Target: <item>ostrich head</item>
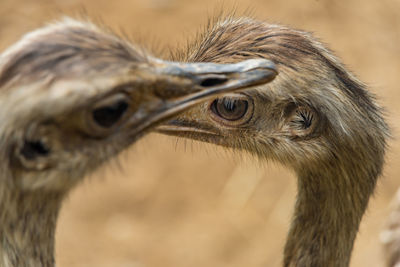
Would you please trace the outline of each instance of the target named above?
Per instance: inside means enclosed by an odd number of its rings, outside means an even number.
[[[24,190],[34,190],[44,188],[57,190],[73,184],[76,179],[128,146],[160,120],[170,117],[181,110],[209,96],[225,90],[231,90],[254,83],[261,83],[273,78],[276,73],[271,62],[258,60],[229,65],[207,64],[186,64],[162,61],[148,55],[109,33],[102,31],[91,24],[78,22],[70,19],[31,33],[2,55],[0,73],[0,86],[2,90],[0,97],[2,109],[1,115],[2,153],[9,162],[2,162],[13,167],[2,170],[12,170],[15,184]]]
[[[275,160],[293,169],[298,177],[298,196],[293,220],[285,250],[284,266],[347,266],[358,226],[383,165],[388,128],[382,116],[382,112],[364,85],[348,71],[328,49],[308,33],[277,25],[272,25],[248,19],[229,19],[217,23],[206,31],[187,51],[178,55],[184,60],[229,63],[251,58],[265,58],[275,62],[280,75],[272,82],[241,93],[229,94],[197,106],[158,128],[158,132],[208,142],[227,147],[247,151],[263,158]]]
[[[131,144],[159,122],[168,118],[188,107],[216,94],[268,81],[274,78],[276,74],[273,63],[267,60],[254,60],[228,65],[199,63],[189,64],[163,61],[146,54],[109,32],[100,29],[92,24],[67,19],[28,34],[0,56],[0,136],[1,155],[0,180],[0,266],[48,266],[53,264],[53,240],[56,217],[61,201],[70,188],[86,174]]]

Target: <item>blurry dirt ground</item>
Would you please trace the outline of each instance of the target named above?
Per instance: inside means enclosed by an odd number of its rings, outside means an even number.
[[[73,191],[62,210],[57,233],[56,259],[59,267],[76,266],[170,267],[220,266],[243,267],[280,266],[284,242],[296,193],[294,175],[279,165],[259,163],[245,156],[233,155],[215,147],[152,134],[142,140],[122,155],[118,165],[115,161],[102,169]],[[298,1],[264,0],[241,1],[181,0],[151,0],[33,1],[0,0],[0,50],[4,49],[18,39],[22,34],[64,14],[77,15],[84,13],[116,29],[122,28],[136,40],[151,47],[178,47],[204,25],[208,16],[218,13],[220,9],[232,10],[236,7],[238,16],[249,9],[255,18],[286,24],[313,32],[328,44],[361,79],[371,85],[371,89],[387,109],[388,119],[393,129],[394,139],[391,143],[383,178],[364,218],[355,246],[351,266],[382,266],[379,232],[388,213],[390,201],[400,183],[400,143],[399,138],[400,106],[400,0],[351,0],[347,1],[311,0]]]

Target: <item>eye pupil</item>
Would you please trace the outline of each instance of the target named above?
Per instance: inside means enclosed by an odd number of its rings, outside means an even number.
[[[125,100],[120,100],[112,104],[97,108],[93,111],[93,118],[96,123],[102,127],[107,128],[109,128],[118,122],[119,120],[128,108],[128,104]]]
[[[248,110],[248,101],[243,99],[237,99],[229,97],[225,97],[223,98],[217,99],[213,102],[211,106],[211,110],[217,115],[225,120],[234,121],[241,119],[247,112]]]

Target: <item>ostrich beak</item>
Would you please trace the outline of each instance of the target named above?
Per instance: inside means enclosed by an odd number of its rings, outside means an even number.
[[[217,95],[235,91],[243,88],[266,83],[274,79],[277,74],[276,68],[273,62],[263,59],[252,59],[233,64],[199,63],[181,63],[160,61],[149,67],[145,67],[146,71],[142,75],[150,85],[145,88],[152,88],[156,101],[152,103],[147,103],[137,112],[133,116],[130,121],[135,135],[139,134],[147,129],[160,122],[168,119],[192,106]]]

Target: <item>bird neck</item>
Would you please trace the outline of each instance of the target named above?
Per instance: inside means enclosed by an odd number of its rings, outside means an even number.
[[[295,211],[284,252],[284,267],[318,266],[331,267],[345,267],[349,265],[353,245],[361,219],[366,209],[370,196],[374,189],[379,171],[373,172],[366,170],[366,166],[357,166],[351,163],[351,167],[339,163],[330,162],[326,167],[304,168],[298,172],[298,194],[295,207]]]
[[[42,266],[50,267],[54,265],[54,247],[56,222],[61,203],[62,197],[60,194],[43,192],[24,192],[24,193],[3,189],[0,193],[1,198],[0,207],[0,238],[1,242],[0,253],[0,266],[8,266],[12,267],[17,266],[25,267]]]

